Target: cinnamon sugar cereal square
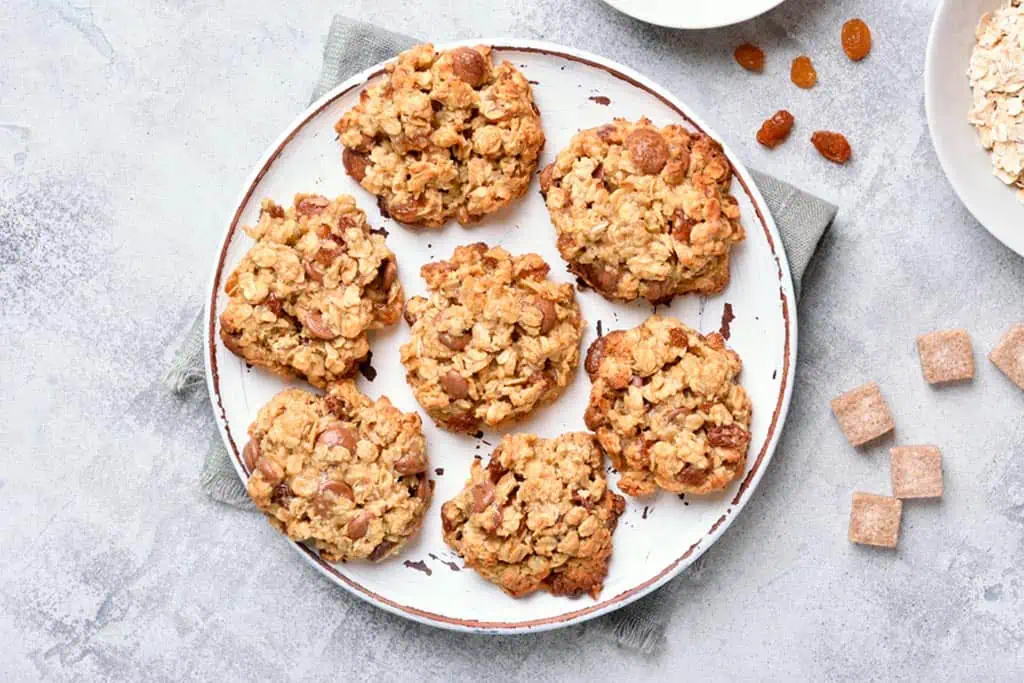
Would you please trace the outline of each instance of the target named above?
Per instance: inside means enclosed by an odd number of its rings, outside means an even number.
[[[899,499],[941,497],[943,493],[943,475],[940,449],[931,445],[918,445],[891,448],[891,479],[893,496]]]
[[[962,329],[936,331],[917,337],[917,344],[923,374],[928,384],[935,384],[973,379],[975,370],[971,340],[967,331]]]
[[[1016,323],[1007,333],[989,355],[989,359],[1020,388],[1024,391],[1024,323]]]
[[[849,540],[854,543],[890,548],[895,548],[898,542],[902,510],[902,501],[892,497],[859,492],[853,492],[851,514],[848,535]]]
[[[851,445],[860,446],[893,430],[895,425],[890,411],[876,382],[871,382],[847,392],[832,400],[831,407],[843,431]]]

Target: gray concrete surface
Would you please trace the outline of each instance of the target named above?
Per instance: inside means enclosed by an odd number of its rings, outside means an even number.
[[[1024,319],[1024,261],[991,238],[962,208],[939,168],[925,128],[921,73],[933,0],[790,0],[766,16],[740,26],[708,32],[677,32],[640,25],[595,0],[426,1],[412,14],[401,0],[285,4],[269,0],[141,2],[70,0],[6,0],[0,4],[0,541],[0,680],[111,680],[474,680],[655,679],[754,680],[1020,680],[1024,675],[1024,396],[983,358],[1010,323]],[[304,105],[318,72],[321,43],[334,10],[440,40],[497,34],[545,38],[615,57],[669,86],[709,120],[751,164],[834,200],[842,212],[806,285],[800,312],[801,356],[792,411],[780,448],[755,498],[722,540],[664,596],[675,603],[666,642],[657,656],[644,658],[618,648],[592,624],[534,637],[463,637],[404,622],[348,597],[284,549],[261,518],[215,505],[198,494],[196,480],[210,427],[207,407],[185,408],[163,395],[156,382],[203,292],[226,208],[264,148]],[[946,497],[940,502],[907,504],[899,551],[879,552],[846,543],[849,492],[888,490],[887,443],[858,453],[847,447],[828,409],[828,398],[869,378],[880,382],[894,409],[900,443],[937,442],[946,454]],[[934,391],[921,380],[913,342],[917,332],[962,325],[973,333],[979,372],[972,384]],[[807,137],[816,128],[839,128],[852,140],[857,159],[845,169],[828,165],[810,152]],[[839,25],[854,14],[869,21],[876,38],[873,55],[859,66],[848,63],[838,48]],[[760,120],[783,105],[799,118],[794,140],[772,153],[752,140]],[[769,72],[756,78],[740,72],[730,58],[732,47],[750,38],[769,50]],[[787,83],[788,61],[801,52],[815,57],[821,85],[805,93]]]

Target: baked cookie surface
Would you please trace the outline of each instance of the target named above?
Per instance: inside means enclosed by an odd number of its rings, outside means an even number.
[[[636,328],[608,333],[591,344],[585,364],[593,384],[584,420],[621,474],[619,489],[631,496],[651,495],[659,488],[676,493],[703,494],[722,489],[744,471],[750,438],[751,402],[745,390],[735,381],[743,366],[738,355],[726,347],[720,333],[703,335],[674,319],[655,315]]]
[[[409,298],[404,315],[412,327],[410,340],[400,348],[407,380],[419,402],[439,425],[452,431],[473,432],[482,425],[493,427],[519,419],[560,395],[570,383],[579,361],[579,348],[583,323],[572,285],[547,280],[549,266],[536,254],[514,256],[504,249],[479,243],[456,248],[450,260],[426,264],[420,269],[431,296]]]
[[[493,65],[490,46],[462,47],[438,53],[430,43],[408,49],[387,65],[384,77],[361,92],[360,101],[335,124],[343,149],[343,163],[348,174],[377,197],[381,210],[401,223],[438,228],[452,217],[467,225],[524,195],[536,169],[545,138],[527,79],[508,62]]]
[[[577,133],[541,175],[541,190],[558,236],[557,247],[572,271],[608,299],[629,301],[644,297],[652,302],[666,302],[674,296],[690,292],[715,293],[728,284],[730,249],[745,238],[736,199],[728,193],[733,171],[719,144],[706,135],[673,124],[659,129],[644,117],[635,123],[622,119]]]
[[[394,254],[386,247],[384,237],[372,231],[351,196],[340,196],[332,201],[319,195],[297,194],[293,206],[286,209],[265,198],[257,225],[243,228],[256,242],[224,284],[229,300],[220,318],[220,335],[226,347],[249,363],[285,375],[302,377],[319,388],[352,374],[369,353],[367,331],[396,323],[402,313],[403,297]]]
[[[542,589],[556,595],[590,595],[596,598],[602,589],[612,550],[612,537],[625,500],[608,489],[602,465],[602,455],[591,434],[571,432],[550,440],[527,434],[505,435],[485,468],[478,459],[472,462],[470,480],[457,496],[442,506],[443,539],[479,574],[516,598]]]
[[[357,559],[378,561],[396,554],[418,531],[431,498],[432,482],[426,477],[427,461],[421,421],[416,413],[401,413],[386,397],[373,401],[359,392],[351,380],[335,383],[325,397],[297,389],[284,390],[263,407],[249,430],[250,440],[242,454],[249,475],[247,490],[257,507],[267,515],[272,525],[296,541],[311,540],[325,560],[333,562]]]

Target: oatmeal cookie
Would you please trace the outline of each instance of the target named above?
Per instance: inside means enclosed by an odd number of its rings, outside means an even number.
[[[602,589],[612,550],[612,537],[625,500],[608,489],[602,465],[602,454],[589,433],[569,433],[550,440],[527,434],[506,435],[495,450],[486,469],[478,459],[472,462],[470,479],[460,493],[441,508],[444,539],[480,576],[498,585],[515,598],[543,589],[555,595],[577,596],[586,593],[596,598]]]
[[[454,216],[461,224],[469,224],[526,194],[545,140],[529,82],[510,62],[493,65],[490,46],[462,47],[438,53],[430,43],[411,48],[386,67],[386,76],[362,92],[359,103],[338,120],[336,127],[343,149],[343,163],[348,174],[377,197],[382,211],[401,223],[436,228]]]
[[[331,201],[321,195],[297,194],[292,207],[286,209],[265,198],[257,225],[244,228],[256,242],[224,284],[229,300],[220,318],[220,335],[227,348],[247,361],[283,375],[303,377],[319,389],[352,374],[369,353],[367,331],[396,323],[401,314],[403,298],[394,254],[386,247],[384,237],[373,232],[350,196],[340,196]]]
[[[513,256],[504,249],[479,243],[456,248],[451,260],[425,264],[420,271],[431,292],[429,298],[413,297],[408,301],[404,315],[412,327],[410,341],[401,347],[401,358],[416,399],[441,426],[452,431],[473,432],[482,424],[493,427],[524,417],[540,405],[555,399],[568,385],[578,364],[582,320],[572,284],[548,281],[549,266],[536,254]]]
[[[359,392],[351,380],[335,383],[325,397],[297,389],[284,390],[263,407],[249,430],[250,440],[242,453],[246,468],[251,473],[246,489],[257,507],[267,514],[272,525],[296,541],[311,540],[325,560],[332,562],[359,559],[378,561],[396,554],[418,532],[431,497],[433,483],[426,478],[427,461],[420,417],[414,413],[401,413],[386,397],[373,401]]]
[[[595,341],[588,351],[585,367],[593,383],[585,421],[622,475],[618,487],[630,496],[650,495],[660,488],[676,493],[703,494],[722,489],[744,471],[750,437],[751,403],[746,391],[735,381],[743,366],[738,355],[726,347],[722,336],[716,332],[705,336],[669,317],[653,316],[635,329],[611,332]]]
[[[580,131],[541,174],[541,189],[558,236],[557,247],[572,271],[607,298],[627,301],[644,298],[652,302],[668,302],[673,296],[689,292],[712,293],[722,290],[729,281],[729,259],[732,246],[745,238],[735,198],[728,193],[733,172],[719,144],[704,134],[691,132],[678,124],[659,129],[644,117],[635,123],[620,118],[598,128]]]

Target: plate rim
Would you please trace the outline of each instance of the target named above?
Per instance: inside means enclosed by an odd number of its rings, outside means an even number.
[[[609,6],[625,15],[650,24],[667,28],[677,29],[700,30],[719,28],[739,24],[759,16],[772,10],[782,4],[786,0],[768,0],[767,6],[762,9],[749,14],[745,13],[737,18],[714,22],[696,23],[685,22],[681,23],[675,23],[667,22],[651,12],[636,12],[633,7],[628,5],[628,0],[602,0]]]
[[[940,131],[936,113],[940,105],[936,98],[938,97],[932,84],[936,76],[934,64],[939,50],[939,25],[951,6],[953,0],[940,0],[933,15],[925,52],[925,62],[923,71],[925,108],[930,140],[946,179],[961,203],[978,223],[991,235],[1010,250],[1024,257],[1024,231],[1017,237],[1001,227],[995,228],[988,225],[982,217],[984,211],[980,203],[967,195],[960,184],[954,180],[954,162],[946,146],[939,142]],[[964,87],[969,88],[966,75],[967,64],[964,64]],[[963,122],[968,126],[966,119],[966,111]]]
[[[748,195],[777,265],[781,314],[785,330],[780,389],[763,446],[724,512],[699,539],[658,573],[641,583],[595,603],[554,616],[522,621],[489,622],[451,617],[400,604],[378,594],[340,572],[304,544],[282,537],[315,569],[353,595],[392,614],[424,624],[454,631],[494,634],[516,634],[545,631],[581,623],[616,610],[658,589],[685,569],[715,543],[749,502],[774,454],[787,416],[792,396],[798,347],[797,307],[788,260],[778,229],[761,193],[747,169],[720,136],[668,90],[629,67],[590,52],[547,41],[504,37],[482,37],[434,44],[438,51],[483,43],[497,50],[539,53],[579,62],[602,70],[659,99],[692,126],[720,142],[737,180]],[[247,478],[220,399],[216,352],[218,340],[216,306],[222,269],[242,212],[263,176],[297,132],[336,99],[381,73],[388,59],[350,77],[305,108],[268,147],[246,179],[227,219],[227,228],[215,256],[204,307],[204,361],[207,387],[217,427],[240,481],[244,484]]]

